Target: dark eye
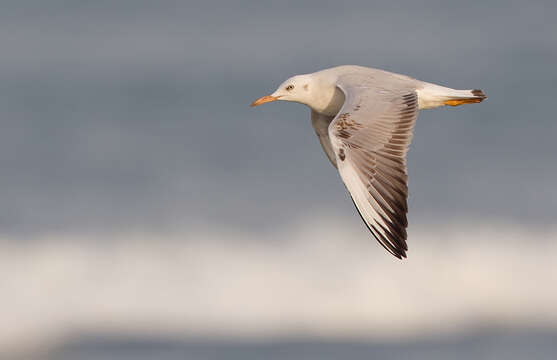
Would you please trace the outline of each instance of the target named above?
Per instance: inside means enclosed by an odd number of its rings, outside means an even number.
[[[285,89],[288,91],[290,91],[294,89],[294,85],[288,85]]]

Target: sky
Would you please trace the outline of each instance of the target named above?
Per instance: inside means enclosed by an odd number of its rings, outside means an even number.
[[[487,246],[494,259],[476,250],[478,269],[493,270],[496,263],[510,261],[529,275],[534,254],[520,261],[520,253],[554,248],[557,206],[554,96],[557,91],[557,26],[555,1],[497,1],[465,3],[460,1],[157,1],[52,1],[25,0],[0,3],[0,127],[0,193],[0,251],[17,260],[1,264],[3,284],[20,284],[1,288],[13,314],[24,314],[26,300],[53,315],[43,322],[1,332],[0,344],[18,344],[30,328],[39,340],[61,321],[58,310],[70,293],[84,292],[82,278],[58,282],[57,266],[62,266],[62,276],[91,268],[92,286],[101,282],[93,270],[112,261],[136,261],[161,273],[140,287],[145,293],[169,273],[162,269],[167,252],[156,253],[159,246],[209,257],[208,262],[237,264],[271,256],[273,267],[288,261],[288,248],[318,246],[307,260],[321,270],[319,254],[340,237],[350,251],[363,251],[384,266],[401,266],[391,272],[395,278],[404,277],[404,266],[387,257],[360,221],[336,171],[323,154],[309,122],[309,110],[298,104],[274,103],[253,109],[248,106],[253,100],[271,92],[288,77],[346,63],[380,68],[458,89],[482,89],[489,98],[481,104],[421,111],[409,155],[409,257],[418,264],[426,258],[450,274],[468,263],[456,254]],[[118,277],[120,266],[104,274],[112,291],[99,301],[93,295],[80,299],[79,309],[98,309],[111,301],[123,303],[134,297],[134,290],[119,292],[120,285],[138,276],[133,272]],[[211,279],[184,283],[186,293],[198,294],[201,315],[211,311],[208,301],[215,293],[200,290],[209,284],[249,305],[255,282],[238,290]],[[501,314],[486,301],[460,314],[482,313],[481,321],[506,319],[514,308]],[[550,306],[555,291],[546,289],[523,301],[540,299],[557,329],[557,308]],[[218,302],[213,330],[237,325],[225,319],[239,315]],[[283,315],[294,319],[302,315],[295,304],[314,301],[315,295],[309,292],[305,300],[292,297]],[[346,334],[365,334],[374,317],[364,318],[363,324],[346,326]],[[292,271],[276,288],[296,295],[295,275]],[[189,332],[187,313],[178,325],[161,320],[160,327]],[[76,327],[101,326],[86,322],[77,311],[65,315]],[[549,277],[557,273],[550,250],[541,259]],[[109,317],[119,319],[125,332],[135,321],[116,310]],[[481,292],[475,273],[469,273],[464,289]],[[196,263],[176,265],[175,273],[195,271]],[[53,298],[33,301],[35,294],[49,290],[53,285]],[[438,283],[431,268],[423,276],[424,285]],[[273,310],[261,326],[285,331],[273,322]],[[129,249],[128,258],[112,258],[114,250]],[[337,303],[339,310],[353,303],[349,296]],[[165,318],[158,304],[149,316]],[[240,268],[234,274],[245,277],[254,269]],[[497,290],[503,299],[514,290],[510,287]],[[255,246],[259,251],[244,259],[242,253]],[[409,309],[409,303],[396,303],[391,310]],[[338,311],[338,318],[359,316]],[[432,327],[418,321],[415,329]],[[139,307],[151,305],[147,296]],[[40,264],[21,269],[18,264]],[[180,309],[178,300],[169,312]],[[451,298],[439,298],[440,306]],[[318,331],[308,325],[308,334]]]

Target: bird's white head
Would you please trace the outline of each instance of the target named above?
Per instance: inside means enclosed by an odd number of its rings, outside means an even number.
[[[252,107],[278,100],[297,102],[308,106],[313,110],[319,113],[331,116],[337,114],[344,102],[344,94],[336,85],[336,78],[328,73],[324,71],[310,74],[298,75],[290,78],[281,84],[276,91],[269,95],[259,98],[251,104]]]
[[[298,75],[290,78],[281,84],[276,91],[269,95],[260,98],[253,102],[250,106],[254,107],[268,102],[279,100],[296,102],[308,105],[312,102],[314,86],[314,80],[311,74],[306,74],[302,75]]]

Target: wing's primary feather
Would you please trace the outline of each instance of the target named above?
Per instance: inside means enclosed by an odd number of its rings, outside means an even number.
[[[383,247],[398,258],[406,257],[407,199],[408,192],[407,183],[406,154],[412,138],[412,132],[418,113],[418,100],[415,90],[395,83],[389,88],[376,86],[371,82],[362,82],[361,78],[347,76],[339,79],[337,85],[345,93],[345,103],[328,128],[330,142],[336,158],[336,165],[357,209],[368,228]]]

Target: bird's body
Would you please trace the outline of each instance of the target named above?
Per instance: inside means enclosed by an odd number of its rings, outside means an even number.
[[[481,101],[486,98],[481,90],[457,90],[417,80],[410,77],[376,69],[358,66],[346,65],[323,70],[315,73],[295,76],[287,80],[272,94],[256,100],[251,106],[277,100],[295,101],[304,104],[311,108],[312,125],[329,160],[338,170],[363,220],[378,241],[392,254],[400,258],[406,256],[407,198],[407,184],[406,155],[411,140],[413,127],[420,109],[429,109],[447,105],[453,106]]]

